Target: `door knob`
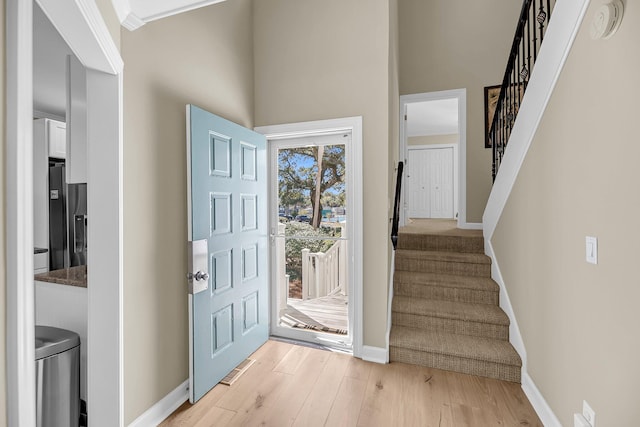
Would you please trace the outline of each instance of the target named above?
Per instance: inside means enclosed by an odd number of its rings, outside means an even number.
[[[207,280],[209,279],[209,274],[205,272],[199,271],[197,271],[194,277],[196,281]]]
[[[187,275],[187,279],[190,280],[200,281],[203,280],[208,280],[209,278],[209,274],[205,272],[199,271],[194,274],[195,273],[188,273]]]

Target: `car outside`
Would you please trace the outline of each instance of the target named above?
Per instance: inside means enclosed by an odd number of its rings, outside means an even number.
[[[311,222],[311,218],[309,216],[305,215],[300,215],[296,216],[295,220],[299,222],[304,222],[309,223]]]

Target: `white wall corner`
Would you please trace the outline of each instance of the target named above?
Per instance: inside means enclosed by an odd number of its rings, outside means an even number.
[[[510,194],[556,84],[570,51],[589,4],[589,0],[570,0],[556,3],[551,18],[539,55],[531,76],[520,110],[513,127],[507,148],[497,176],[491,191],[483,217],[485,239],[491,239]]]
[[[131,423],[128,427],[137,427],[156,426],[162,422],[187,400],[189,396],[188,391],[188,380],[186,380],[182,383]]]
[[[561,423],[558,419],[553,411],[544,398],[542,394],[536,386],[532,378],[525,372],[522,373],[522,388],[541,421],[545,427],[562,427]]]
[[[366,361],[373,362],[381,364],[385,364],[388,363],[388,350],[384,348],[363,345],[362,348],[361,358]]]

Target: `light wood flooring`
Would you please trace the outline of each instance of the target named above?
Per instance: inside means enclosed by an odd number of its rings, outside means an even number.
[[[288,298],[287,309],[284,309],[281,317],[282,325],[291,325],[297,322],[300,323],[322,327],[322,326],[347,331],[348,327],[348,297],[344,295],[333,295],[307,300]]]
[[[384,365],[367,362],[342,354],[270,340],[252,356],[257,361],[231,386],[218,385],[194,405],[186,403],[160,425],[165,427],[182,426],[333,426],[433,426],[442,427],[543,426],[518,384],[399,363]]]

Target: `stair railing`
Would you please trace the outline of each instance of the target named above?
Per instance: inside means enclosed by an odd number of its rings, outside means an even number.
[[[397,171],[396,185],[394,201],[394,208],[392,221],[391,240],[393,245],[394,251],[397,247],[398,236],[399,218],[399,214],[401,194],[401,185],[403,173],[403,163],[401,160],[398,164]]]
[[[525,92],[547,28],[555,0],[524,0],[508,61],[490,128],[489,135],[493,150],[493,158],[492,175],[494,182],[496,177]]]

